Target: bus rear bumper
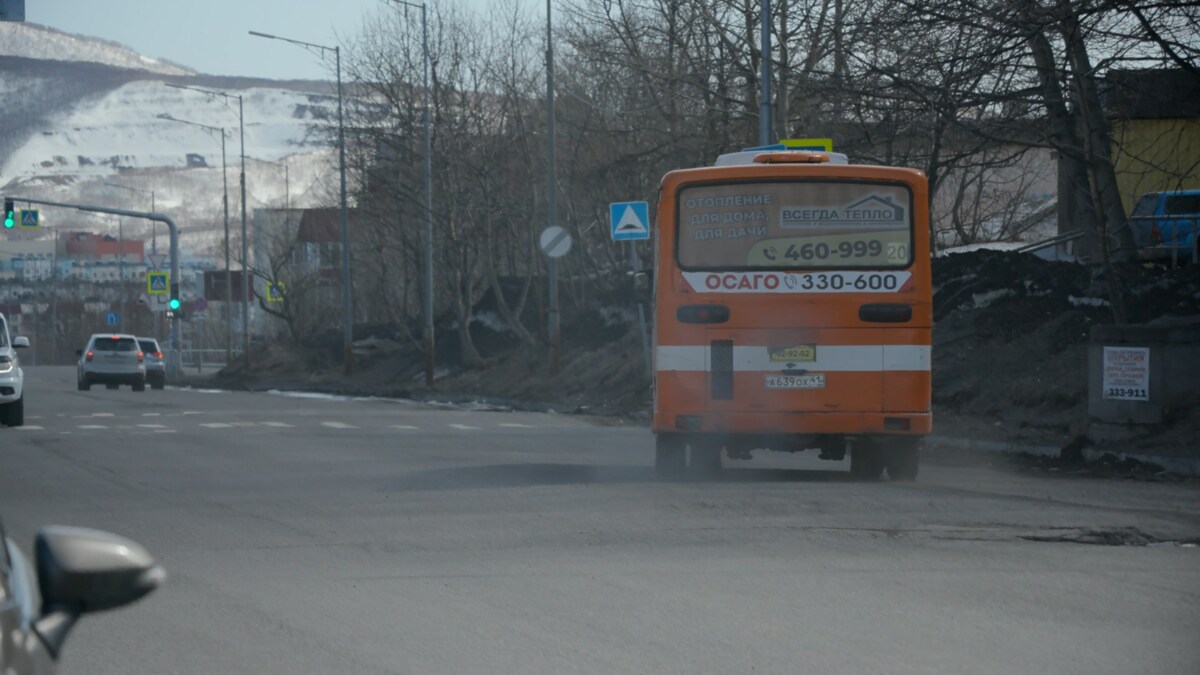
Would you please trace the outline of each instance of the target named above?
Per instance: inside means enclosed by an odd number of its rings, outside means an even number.
[[[932,414],[927,412],[815,413],[811,412],[702,412],[698,413],[657,413],[653,419],[653,432],[705,432],[739,434],[806,434],[811,435],[832,434],[847,435],[870,434],[924,435],[932,432]]]

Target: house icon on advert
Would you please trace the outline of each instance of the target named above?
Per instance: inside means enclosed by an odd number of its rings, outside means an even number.
[[[889,198],[873,194],[844,207],[845,218],[849,220],[864,221],[905,222],[905,210],[904,206],[896,204]]]

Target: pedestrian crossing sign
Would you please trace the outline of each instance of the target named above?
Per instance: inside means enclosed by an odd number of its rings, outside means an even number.
[[[169,276],[170,273],[166,271],[160,272],[150,272],[146,275],[147,285],[147,293],[153,295],[168,294],[170,289]]]
[[[272,302],[281,302],[283,299],[283,289],[284,285],[282,283],[268,282],[267,285],[267,301]]]
[[[37,209],[30,210],[28,209],[21,212],[21,227],[26,228],[34,228],[39,226],[40,220],[40,213]]]

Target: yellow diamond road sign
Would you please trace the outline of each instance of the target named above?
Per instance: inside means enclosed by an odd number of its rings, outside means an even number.
[[[168,294],[170,289],[169,276],[169,272],[164,271],[162,272],[151,272],[146,275],[147,285],[147,293],[153,295]]]

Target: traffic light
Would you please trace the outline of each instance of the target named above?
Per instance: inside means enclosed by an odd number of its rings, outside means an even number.
[[[12,229],[16,226],[15,205],[13,199],[6,198],[4,201],[4,229]]]
[[[175,319],[183,319],[182,304],[180,296],[178,283],[171,283],[170,292],[168,303],[167,317]]]

